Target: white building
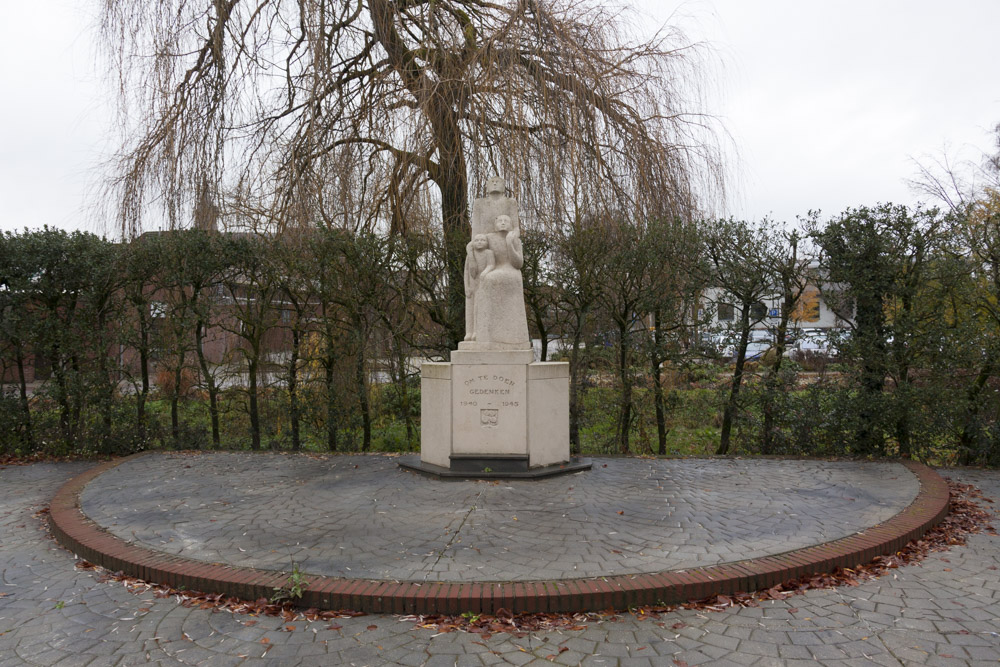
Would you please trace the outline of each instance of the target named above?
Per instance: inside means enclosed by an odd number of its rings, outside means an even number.
[[[849,323],[837,315],[823,297],[821,290],[813,285],[809,285],[802,293],[789,321],[789,329],[819,329],[827,331],[847,328]],[[709,288],[703,296],[701,317],[707,324],[706,329],[713,331],[723,331],[738,325],[741,316],[739,302],[724,290],[719,288]],[[751,328],[757,330],[770,330],[776,328],[780,319],[781,295],[775,294],[761,300],[751,308]]]

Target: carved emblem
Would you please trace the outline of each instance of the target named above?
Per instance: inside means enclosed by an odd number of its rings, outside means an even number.
[[[498,409],[481,409],[481,426],[485,428],[494,428],[498,426]]]

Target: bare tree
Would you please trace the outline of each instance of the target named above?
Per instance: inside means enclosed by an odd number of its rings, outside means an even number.
[[[251,448],[256,451],[261,448],[262,425],[260,417],[261,379],[268,353],[268,333],[276,326],[279,315],[274,305],[281,291],[270,255],[264,251],[265,239],[253,235],[230,237],[222,246],[227,262],[227,268],[220,280],[230,306],[229,312],[219,320],[220,327],[233,336],[239,343],[234,352],[239,355],[246,373],[247,383],[245,390],[251,433]]]
[[[747,350],[752,326],[767,314],[762,307],[762,299],[772,294],[775,288],[773,269],[777,243],[766,221],[759,224],[731,219],[710,222],[705,231],[705,249],[711,268],[710,280],[735,307],[737,318],[734,332],[737,337],[735,348],[735,364],[728,398],[723,412],[718,455],[728,454],[733,423],[736,417],[740,392],[744,378]]]
[[[698,51],[675,29],[664,29],[649,40],[636,39],[622,13],[597,3],[568,0],[373,0],[240,3],[236,0],[167,0],[153,3],[105,0],[102,36],[118,72],[124,142],[110,183],[123,233],[134,234],[148,214],[147,202],[158,201],[169,224],[181,224],[197,201],[255,197],[267,199],[277,221],[299,217],[279,215],[285,207],[302,206],[304,192],[319,217],[405,229],[408,203],[421,198],[439,212],[446,247],[448,336],[459,341],[463,322],[462,257],[468,231],[470,191],[492,173],[503,173],[525,206],[536,206],[533,196],[568,210],[578,183],[591,184],[589,196],[619,210],[642,212],[648,193],[669,194],[678,210],[694,211],[701,193],[715,193],[721,182],[712,120],[700,113]]]
[[[645,226],[643,242],[652,258],[648,285],[638,305],[647,325],[644,344],[652,387],[657,433],[657,454],[666,455],[668,399],[664,394],[663,364],[682,356],[685,345],[693,330],[701,324],[696,317],[699,299],[704,290],[706,275],[700,237],[694,225],[675,219],[653,221]]]
[[[572,454],[580,454],[583,448],[580,438],[581,416],[581,391],[586,372],[590,349],[584,346],[584,338],[591,326],[591,314],[597,308],[602,290],[600,259],[605,249],[601,227],[591,221],[577,217],[556,236],[554,243],[553,277],[559,328],[568,339],[570,374],[569,412],[569,431]]]
[[[773,263],[771,269],[775,284],[774,288],[779,300],[777,325],[773,329],[774,345],[769,355],[771,359],[764,378],[765,392],[762,407],[762,452],[772,454],[777,433],[774,395],[788,387],[781,386],[781,368],[785,356],[788,328],[796,309],[800,307],[800,300],[810,281],[809,265],[812,260],[809,252],[802,252],[804,243],[798,231],[794,229],[790,232],[777,228],[773,230],[780,241],[770,259]]]
[[[973,379],[965,389],[963,418],[959,427],[960,461],[965,464],[984,461],[995,462],[1000,456],[990,438],[984,414],[990,401],[988,388],[1000,369],[1000,306],[1000,165],[1000,123],[993,129],[993,153],[982,152],[977,162],[970,160],[955,162],[946,156],[934,160],[929,164],[917,162],[918,174],[910,183],[915,191],[930,196],[946,205],[957,221],[953,228],[949,254],[959,266],[961,275],[968,277],[969,284],[956,292],[953,325],[963,342],[962,348],[972,351],[973,356],[963,364],[973,369]],[[970,339],[979,339],[978,344],[970,343]]]

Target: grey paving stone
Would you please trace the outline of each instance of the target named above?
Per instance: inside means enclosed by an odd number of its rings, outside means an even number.
[[[842,537],[891,518],[910,502],[919,488],[915,477],[899,464],[776,460],[677,460],[607,459],[587,473],[538,482],[443,483],[398,469],[392,457],[303,456],[230,452],[146,456],[128,461],[90,483],[80,498],[85,513],[112,533],[151,548],[209,562],[287,570],[296,562],[304,572],[332,576],[403,580],[437,579],[450,581],[548,579],[648,572],[699,566],[776,553]]]
[[[992,664],[1000,659],[1000,569],[1000,537],[972,535],[967,546],[929,556],[922,566],[902,568],[892,576],[847,589],[814,591],[755,609],[708,613],[681,611],[662,616],[663,627],[626,615],[618,622],[586,622],[586,631],[538,633],[520,639],[500,634],[484,642],[479,636],[455,633],[433,637],[435,633],[385,615],[343,620],[340,632],[298,621],[294,632],[280,632],[281,619],[257,618],[254,626],[243,625],[248,618],[180,607],[173,600],[129,593],[119,584],[101,583],[92,572],[74,570],[74,557],[53,545],[33,513],[47,502],[55,488],[89,464],[65,463],[0,468],[0,593],[9,593],[0,599],[0,664],[175,665],[183,664],[236,665],[424,664],[431,660],[477,664],[551,664],[546,655],[562,656],[561,664],[673,664],[674,657],[693,664],[818,664]],[[483,495],[496,513],[518,512],[519,524],[529,518],[570,536],[564,522],[548,521],[549,499],[539,498],[535,506],[513,503],[513,496],[489,488]],[[949,471],[962,481],[975,481],[987,494],[1000,499],[1000,472]],[[714,512],[700,510],[676,515],[686,530],[673,535],[709,539],[696,521],[707,521]],[[652,482],[658,469],[640,461],[631,469],[640,473],[629,488]],[[273,519],[263,510],[247,517],[247,527],[268,530]],[[386,479],[368,502],[379,506],[394,488],[395,479]],[[510,532],[492,540],[481,522],[478,534],[499,553]],[[691,479],[713,480],[706,461],[685,473]],[[293,513],[294,503],[276,508],[305,531],[309,523]],[[641,530],[617,538],[635,547],[645,538]],[[732,553],[732,534],[721,539],[717,554]],[[527,571],[533,562],[523,555],[508,561]],[[596,566],[609,562],[581,548],[588,562]],[[706,555],[709,551],[688,539],[688,553]],[[273,647],[263,659],[261,639],[267,637]],[[453,572],[462,572],[461,556],[453,556]],[[289,547],[280,558],[305,553]],[[670,627],[680,620],[687,624],[682,633]],[[702,494],[699,499],[720,502],[715,496]],[[486,513],[476,511],[476,521],[485,521]],[[658,558],[668,558],[670,548],[663,548]],[[621,499],[604,493],[603,502]],[[189,504],[185,511],[205,511]],[[500,568],[515,568],[505,560]],[[284,484],[297,483],[287,475]]]

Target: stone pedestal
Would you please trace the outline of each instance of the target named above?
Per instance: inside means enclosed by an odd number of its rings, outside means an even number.
[[[441,477],[539,477],[589,468],[591,463],[571,460],[569,444],[569,368],[567,363],[536,363],[529,336],[523,293],[523,253],[517,201],[507,196],[504,180],[493,176],[486,183],[487,196],[476,200],[472,212],[472,238],[466,248],[464,275],[466,335],[447,363],[424,363],[422,367],[421,438],[420,462],[401,460],[400,466]]]
[[[424,362],[421,373],[421,466],[405,466],[443,476],[500,477],[541,476],[590,468],[590,463],[571,460],[569,445],[569,365],[562,362],[535,362],[532,350],[460,350],[451,352],[451,362]]]

